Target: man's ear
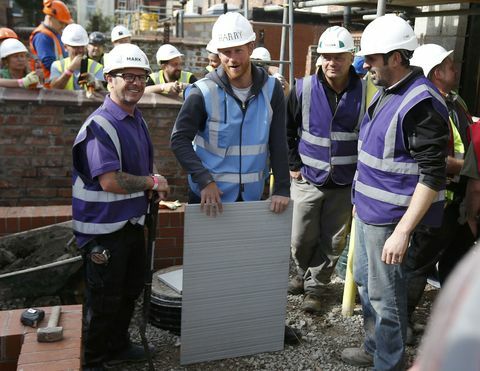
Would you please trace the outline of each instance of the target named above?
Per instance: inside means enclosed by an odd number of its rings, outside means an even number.
[[[255,46],[254,42],[250,42],[249,44],[248,42],[248,47],[249,55],[251,55],[255,47]]]

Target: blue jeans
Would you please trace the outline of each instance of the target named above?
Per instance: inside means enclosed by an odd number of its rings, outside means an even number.
[[[366,351],[374,356],[374,369],[383,371],[390,370],[403,370],[405,366],[404,359],[406,331],[407,325],[407,295],[404,269],[402,265],[388,265],[381,261],[381,256],[384,244],[395,228],[395,225],[378,226],[365,224],[356,216],[355,254],[354,261],[354,277],[357,284],[362,305],[364,319],[365,339],[364,346]]]

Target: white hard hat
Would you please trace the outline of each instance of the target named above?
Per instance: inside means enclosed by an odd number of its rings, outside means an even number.
[[[118,25],[114,27],[111,32],[111,41],[114,42],[121,39],[132,36],[131,32],[128,29],[128,28],[123,25]]]
[[[270,53],[266,48],[262,47],[258,47],[254,49],[251,55],[251,59],[259,60],[267,62],[269,62],[271,61],[271,57]]]
[[[66,26],[62,33],[61,40],[65,45],[74,46],[87,46],[89,42],[88,34],[86,30],[82,26],[78,24],[73,23]]]
[[[333,26],[328,28],[324,31],[320,37],[317,49],[317,52],[321,54],[324,53],[337,53],[352,52],[355,47],[353,38],[349,31],[343,27],[337,26]]]
[[[160,47],[156,54],[157,63],[161,64],[159,63],[162,61],[168,61],[177,57],[182,57],[183,55],[177,48],[170,44],[165,44],[161,46]]]
[[[5,58],[9,56],[10,55],[23,52],[28,53],[27,49],[23,43],[18,40],[13,38],[8,38],[10,39],[6,39],[1,43],[0,48],[0,58]]]
[[[403,19],[395,15],[389,14],[377,18],[370,23],[365,29],[361,38],[361,50],[356,54],[362,56],[377,54],[385,54],[391,51],[403,49],[411,51],[415,50],[418,45],[417,39],[411,26]]]
[[[448,51],[440,45],[434,44],[425,44],[416,48],[410,61],[411,65],[417,66],[422,68],[426,77],[428,77],[429,74],[434,67],[440,64],[449,56],[453,53],[453,50]]]
[[[136,45],[127,43],[123,44],[120,44],[116,46],[108,53],[103,70],[104,73],[108,73],[114,70],[120,69],[131,68],[140,68],[145,70],[149,73],[153,72],[150,67],[148,59],[144,52]]]
[[[214,54],[218,54],[218,51],[214,46],[213,40],[210,40],[207,45],[206,48],[206,50],[210,53]]]
[[[233,12],[229,12],[220,16],[219,16],[212,29],[212,37],[213,47],[217,49],[227,48],[244,45],[255,40],[256,36],[250,23],[244,16],[239,13]]]

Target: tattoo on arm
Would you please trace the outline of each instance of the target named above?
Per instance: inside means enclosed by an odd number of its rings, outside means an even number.
[[[147,189],[147,182],[146,177],[142,176],[137,176],[129,174],[122,172],[115,172],[115,178],[119,186],[127,193],[133,193],[143,191]]]

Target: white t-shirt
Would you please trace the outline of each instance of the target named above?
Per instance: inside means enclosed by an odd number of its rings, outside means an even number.
[[[252,85],[248,86],[250,87],[244,88],[237,88],[233,86],[232,87],[234,93],[244,104],[249,96],[250,89]]]

